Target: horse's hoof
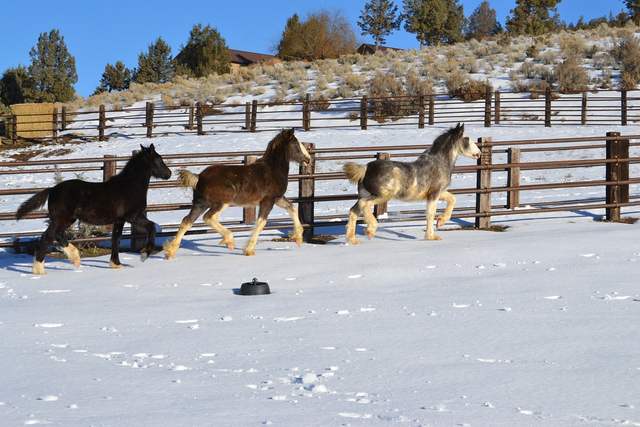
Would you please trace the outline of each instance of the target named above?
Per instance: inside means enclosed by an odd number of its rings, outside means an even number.
[[[375,237],[375,233],[377,232],[373,231],[367,231],[366,234],[369,240],[373,239]]]
[[[300,235],[296,235],[298,236],[294,236],[293,239],[297,246],[300,247],[302,246],[303,242],[303,237]]]
[[[251,249],[245,249],[244,251],[244,255],[247,256],[255,256],[255,250]]]
[[[34,261],[32,268],[32,274],[37,275],[45,275],[44,263],[42,262],[40,262]]]
[[[221,239],[223,240],[220,240],[219,245],[222,245],[227,247],[229,251],[230,249],[232,252],[235,248],[235,244],[234,241],[229,241],[225,239]]]
[[[120,269],[122,268],[122,264],[119,263],[117,264],[111,261],[110,262],[110,267],[113,269]]]
[[[348,239],[347,243],[350,245],[355,246],[360,244],[361,243],[359,239],[352,238],[354,239]]]
[[[425,239],[431,241],[438,241],[443,239],[441,237],[437,235],[434,235],[430,237],[429,236],[425,236]]]
[[[144,251],[142,251],[140,255],[141,261],[141,262],[145,262],[149,257],[150,254],[148,252]]]

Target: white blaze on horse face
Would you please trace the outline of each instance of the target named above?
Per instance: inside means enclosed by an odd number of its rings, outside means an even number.
[[[477,145],[473,142],[469,141],[467,148],[463,150],[462,155],[471,158],[479,159],[481,155],[481,151]]]
[[[298,141],[299,146],[302,153],[304,157],[306,162],[310,162],[311,158],[311,157],[308,151],[305,146],[302,142]]]

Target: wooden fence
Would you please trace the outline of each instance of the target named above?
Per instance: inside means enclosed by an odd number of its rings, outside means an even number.
[[[640,91],[587,92],[570,95],[561,95],[548,89],[542,93],[524,94],[489,90],[480,101],[465,102],[440,94],[377,98],[362,97],[328,101],[311,99],[308,95],[302,102],[264,103],[256,100],[242,104],[204,104],[196,103],[186,106],[163,106],[148,102],[142,107],[107,110],[103,104],[96,110],[67,111],[66,107],[54,108],[52,114],[33,114],[24,119],[41,129],[43,124],[50,125],[53,130],[49,137],[28,138],[33,141],[52,140],[106,140],[113,136],[150,137],[177,134],[191,134],[204,135],[208,132],[245,132],[270,131],[292,126],[306,130],[326,128],[359,128],[363,130],[379,126],[416,126],[423,129],[426,125],[447,124],[460,122],[481,124],[486,127],[498,124],[519,124],[552,126],[561,125],[625,125],[640,122]],[[17,129],[18,117],[4,116],[6,138],[15,143],[22,139],[21,133],[30,129]]]
[[[457,206],[452,217],[472,219],[478,229],[490,228],[492,218],[517,215],[546,214],[552,212],[584,210],[604,210],[606,220],[620,221],[623,209],[640,206],[640,191],[630,192],[632,188],[640,190],[640,173],[630,174],[634,169],[630,165],[640,163],[640,155],[631,153],[640,146],[640,135],[621,135],[614,131],[602,136],[531,140],[493,141],[485,137],[477,140],[483,154],[477,164],[456,167],[451,193],[458,195],[475,195],[475,205]],[[376,158],[409,159],[414,158],[426,149],[427,145],[380,146],[325,148],[307,144],[313,160],[309,165],[300,167],[298,174],[289,176],[290,182],[297,183],[298,196],[291,199],[298,204],[300,218],[304,225],[306,240],[310,239],[318,227],[339,225],[346,223],[348,208],[343,213],[330,215],[322,213],[319,204],[330,202],[356,200],[356,194],[318,194],[324,181],[345,180],[338,164],[348,160],[370,161]],[[92,158],[11,162],[0,162],[0,175],[102,172],[104,180],[113,175],[128,158],[124,157],[105,156]],[[214,163],[229,164],[250,163],[263,153],[257,151],[231,152],[171,154],[163,156],[170,168],[201,167]],[[600,179],[524,184],[520,181],[521,172],[535,170],[559,170],[595,167],[604,169]],[[593,187],[602,189],[602,196],[579,199],[565,199],[521,205],[521,193],[544,190]],[[553,161],[522,161],[526,153],[555,152],[573,152],[574,149],[581,153],[593,150],[602,153],[602,157],[593,159],[572,159]],[[375,215],[392,221],[424,221],[424,209],[387,212],[385,205],[376,207]],[[248,230],[255,220],[255,208],[245,208],[242,220],[223,223],[235,231]],[[38,236],[40,232],[0,233],[0,246],[10,246],[20,239],[31,239]],[[148,212],[176,211],[190,209],[190,203],[149,204]],[[43,188],[0,189],[0,197],[31,195]],[[153,181],[150,188],[155,191],[178,186],[176,181]],[[475,175],[476,186],[460,187],[456,185],[460,177],[469,174]],[[290,226],[289,220],[271,220],[267,228],[284,228]],[[499,173],[507,173],[506,185],[494,186],[492,182]],[[163,235],[169,235],[180,223],[162,223]],[[497,204],[492,202],[492,194],[507,194],[506,203]],[[15,221],[15,212],[0,212],[0,221]],[[212,231],[200,222],[191,233],[205,233]],[[319,172],[318,165],[331,161],[332,171]],[[46,218],[46,212],[40,211],[29,214],[27,218]],[[504,162],[496,162],[497,157],[507,158]],[[181,219],[182,214],[176,213],[175,220]],[[107,237],[88,240],[106,240]]]

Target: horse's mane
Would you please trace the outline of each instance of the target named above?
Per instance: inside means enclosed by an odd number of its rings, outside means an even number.
[[[285,137],[285,131],[282,131],[271,140],[268,145],[262,157],[263,159],[271,157],[277,153],[287,141]]]
[[[434,154],[446,152],[450,151],[453,143],[457,141],[454,137],[459,130],[457,127],[453,127],[448,130],[436,138],[431,147],[429,151],[430,154]]]
[[[143,156],[144,154],[142,150],[138,150],[132,155],[120,173],[115,176],[126,176],[141,170],[141,167],[144,161]]]

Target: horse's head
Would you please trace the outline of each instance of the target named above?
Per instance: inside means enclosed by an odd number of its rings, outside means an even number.
[[[147,162],[150,167],[152,176],[156,178],[160,178],[165,180],[171,178],[171,170],[167,167],[162,158],[155,150],[154,144],[149,145],[151,146],[145,147],[140,144],[142,155]]]
[[[288,146],[289,156],[289,160],[302,164],[308,164],[311,160],[310,155],[304,144],[299,141],[296,137],[294,133],[294,128],[286,130],[285,129],[282,133]]]
[[[481,155],[481,152],[477,145],[468,138],[464,138],[464,124],[457,123],[459,124],[450,131],[459,155],[462,155],[470,158],[479,159]]]

